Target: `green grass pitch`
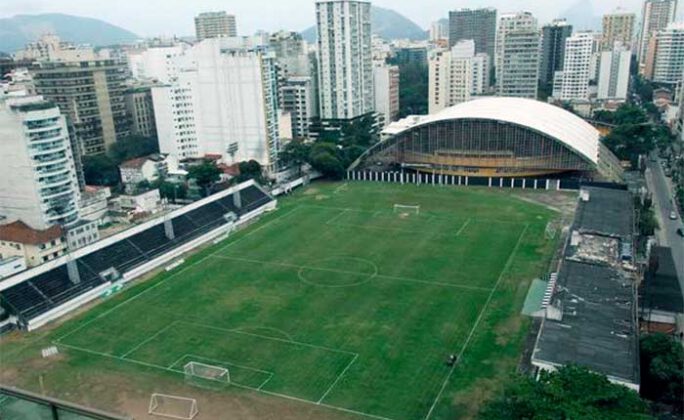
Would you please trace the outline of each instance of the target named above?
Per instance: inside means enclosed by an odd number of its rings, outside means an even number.
[[[236,387],[372,417],[394,419],[440,418],[452,415],[454,394],[475,389],[482,379],[498,377],[515,364],[526,326],[519,313],[528,283],[545,270],[556,242],[544,238],[545,225],[557,215],[545,208],[511,197],[508,192],[458,188],[360,183],[342,184],[319,183],[280,201],[279,209],[224,241],[189,258],[182,266],[128,289],[54,331],[51,337],[74,363],[89,364],[95,370],[103,359],[126,375],[135,375],[136,368],[184,381],[183,366],[192,361],[229,369],[231,385],[202,381],[227,393]],[[420,212],[394,212],[393,204],[419,205]],[[453,369],[444,364],[449,353],[459,355],[459,362]]]

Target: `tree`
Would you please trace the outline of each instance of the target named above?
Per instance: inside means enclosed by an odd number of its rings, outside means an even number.
[[[538,381],[528,376],[518,375],[506,387],[502,395],[484,406],[480,416],[485,419],[619,419],[643,419],[650,418],[647,414],[647,404],[634,392],[621,385],[613,384],[604,376],[593,373],[583,367],[566,366],[553,373],[542,372]]]
[[[409,115],[422,115],[428,113],[428,107],[429,69],[426,63],[414,62],[398,63],[400,79],[399,86],[399,101],[400,107],[399,116],[402,118]]]
[[[642,396],[653,401],[670,405],[680,413],[684,404],[684,351],[681,345],[671,337],[664,334],[657,333],[643,336],[640,341],[641,375],[642,383],[641,390]]]
[[[124,161],[131,159],[150,155],[159,152],[159,146],[156,138],[133,135],[119,140],[109,147],[108,154],[111,159],[118,164]]]
[[[280,159],[283,164],[287,166],[296,167],[298,176],[301,175],[301,169],[304,164],[308,162],[308,158],[311,151],[311,146],[301,140],[297,139],[289,142],[280,153]]]
[[[235,180],[239,183],[252,179],[260,183],[263,183],[264,179],[261,165],[255,160],[249,160],[251,161],[241,162],[238,164],[240,173]]]
[[[119,172],[117,164],[109,157],[103,154],[87,156],[82,157],[83,170],[85,179],[87,185],[111,186],[115,186],[119,184],[120,180]]]
[[[175,202],[180,199],[185,199],[187,196],[188,189],[186,185],[181,183],[174,183],[170,182],[160,179],[153,184],[153,187],[159,189],[160,195],[161,197],[166,199]]]
[[[197,185],[203,192],[205,196],[209,195],[211,185],[212,185],[220,179],[220,171],[213,163],[205,162],[199,165],[191,166],[188,170],[188,176],[190,179],[194,179]]]
[[[345,172],[345,166],[343,161],[342,161],[340,148],[336,145],[332,143],[322,142],[317,142],[312,146],[309,158],[309,161],[311,165],[325,176],[334,179],[342,179]]]

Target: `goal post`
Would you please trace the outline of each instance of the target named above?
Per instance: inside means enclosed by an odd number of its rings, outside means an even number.
[[[394,204],[393,208],[393,212],[396,214],[416,214],[416,215],[420,214],[420,206],[418,205],[410,205],[398,204]]]
[[[184,372],[187,379],[195,379],[195,378],[211,380],[224,383],[230,383],[230,373],[228,369],[221,367],[198,362],[191,361],[184,365]]]
[[[151,395],[148,413],[151,415],[177,419],[192,420],[199,412],[196,399],[164,394],[154,393]]]

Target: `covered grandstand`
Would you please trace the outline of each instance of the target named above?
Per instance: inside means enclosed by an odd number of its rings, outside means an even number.
[[[600,142],[600,132],[581,118],[559,107],[530,99],[501,97],[487,97],[465,102],[429,116],[411,116],[391,124],[383,132],[382,140],[367,151],[350,167],[350,171],[393,171],[398,169],[437,174],[479,177],[546,177],[570,174],[583,178],[615,181],[620,179],[622,171],[618,159]]]
[[[127,281],[168,262],[184,252],[225,233],[229,225],[243,223],[275,205],[275,200],[252,181],[249,181],[172,212],[158,219],[150,221],[100,241],[30,270],[18,274],[0,282],[0,305],[16,318],[16,322],[21,328],[34,329],[98,296],[118,281]]]

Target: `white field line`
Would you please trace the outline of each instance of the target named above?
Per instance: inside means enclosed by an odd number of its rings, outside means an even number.
[[[231,383],[231,385],[240,388],[253,391],[267,395],[307,404],[317,406],[323,407],[337,411],[379,420],[394,420],[390,418],[336,406],[305,399],[275,392],[265,390],[237,383]],[[110,354],[99,352],[76,346],[61,343],[58,345],[69,349],[120,361],[156,369],[176,374],[182,373],[182,372],[162,366],[140,361],[133,359],[126,359]],[[263,387],[266,383],[263,383],[259,386]]]
[[[125,358],[137,350],[157,337],[165,332],[170,328],[174,326],[179,321],[173,321],[166,326],[162,328],[154,334],[143,340],[128,351],[123,354],[119,357]]]
[[[215,330],[225,332],[245,335],[281,342],[327,351],[337,353],[351,355],[357,355],[357,353],[341,350],[323,346],[307,343],[274,337],[267,336],[259,334],[242,331],[238,329],[230,329],[208,325],[206,324],[197,323],[180,320],[179,323],[181,323],[197,327]]]
[[[313,266],[292,264],[272,261],[264,261],[239,257],[235,257],[227,255],[213,255],[214,258],[239,261],[256,264],[280,266],[296,269],[306,269],[343,274],[356,275],[370,275],[369,273],[365,273],[328,268],[322,268]],[[417,283],[429,285],[447,287],[470,290],[487,292],[491,291],[491,288],[487,288],[467,285],[438,282],[402,277],[379,274],[374,274],[374,278],[393,280],[404,282]]]
[[[452,366],[443,382],[441,387],[428,412],[424,419],[426,420],[430,418],[448,383],[456,367],[459,365],[460,361],[476,331],[493,297],[493,296],[513,261],[524,236],[528,229],[529,225],[526,224],[518,239],[514,248],[508,258],[505,265],[500,274],[486,301],[467,337],[462,347],[457,356],[456,361]]]
[[[123,306],[137,299],[152,290],[190,269],[198,265],[232,245],[257,232],[275,222],[280,220],[296,211],[301,207],[297,207],[265,223],[258,228],[247,233],[239,238],[235,242],[230,242],[219,248],[214,252],[209,254],[186,266],[146,289],[124,301],[118,304],[94,318],[86,322],[56,339],[55,338],[54,343],[59,343],[64,339],[78,331],[88,326],[98,320],[108,315]]]
[[[348,210],[343,210],[338,214],[334,216],[324,223],[327,225],[332,225],[334,221],[340,218],[347,213]]]
[[[472,220],[472,218],[471,218],[467,220],[466,221],[457,232],[456,235],[456,236],[460,236],[462,233],[471,222]]]
[[[358,358],[358,354],[356,354],[344,369],[338,376],[317,402],[319,404],[322,402],[335,386],[338,382],[346,373],[351,366],[356,360]]]

